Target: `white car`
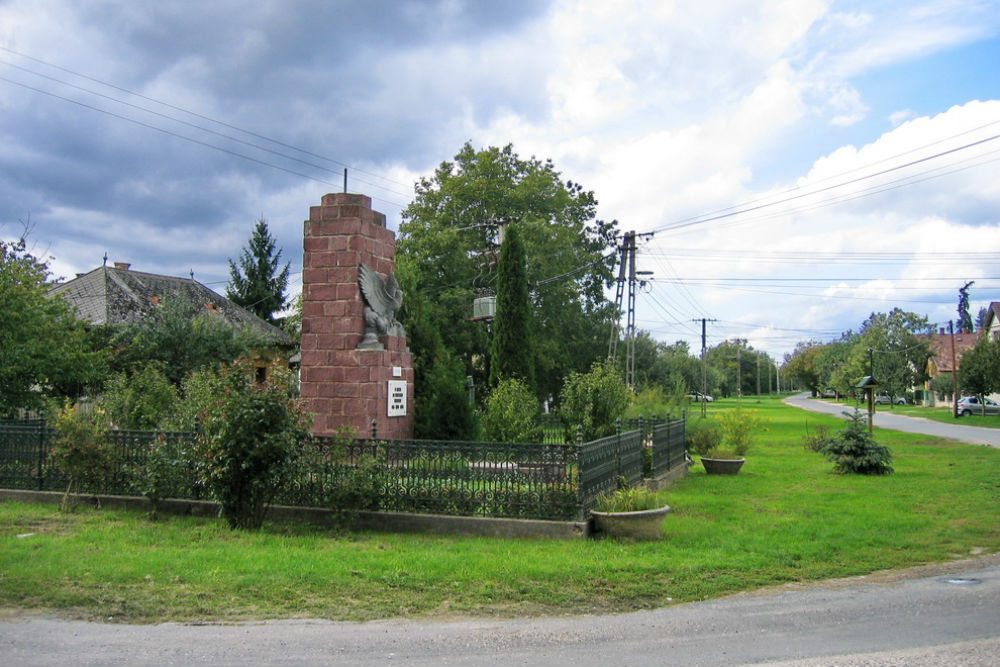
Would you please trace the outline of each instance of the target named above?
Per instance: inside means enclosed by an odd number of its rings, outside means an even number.
[[[877,405],[888,405],[892,404],[899,405],[906,405],[906,400],[904,397],[900,396],[893,399],[889,396],[885,394],[875,395],[874,403]]]
[[[699,393],[701,392],[696,392],[687,395],[688,399],[693,402],[711,402],[714,400],[712,396]]]

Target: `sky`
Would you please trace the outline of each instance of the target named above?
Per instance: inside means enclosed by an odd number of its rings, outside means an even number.
[[[476,148],[512,144],[518,155],[552,160],[562,176],[596,193],[599,217],[641,234],[637,268],[651,272],[637,294],[636,325],[666,343],[684,340],[697,355],[705,318],[708,346],[736,337],[780,360],[802,340],[831,340],[859,327],[870,314],[899,307],[926,316],[938,328],[955,319],[959,288],[969,281],[972,317],[1000,294],[1000,0],[823,1],[817,0],[538,1],[368,0],[163,2],[0,0],[0,238],[15,239],[27,229],[33,250],[49,258],[53,276],[68,278],[112,261],[130,262],[134,270],[193,277],[221,293],[258,217],[264,217],[291,267],[293,290],[300,288],[303,222],[324,193],[341,191],[346,166],[349,191],[367,194],[395,230],[419,180],[470,142]]]

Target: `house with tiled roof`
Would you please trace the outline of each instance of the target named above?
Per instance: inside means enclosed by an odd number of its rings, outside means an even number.
[[[195,312],[201,311],[220,317],[234,327],[250,330],[269,343],[287,345],[292,342],[285,332],[191,278],[183,278],[133,271],[129,264],[117,263],[113,267],[103,266],[63,283],[54,284],[49,289],[50,296],[59,296],[75,308],[78,317],[95,325],[116,324],[134,324],[147,319],[164,300],[180,300],[192,307]]]
[[[62,298],[76,310],[77,316],[93,325],[126,325],[139,323],[147,319],[166,301],[180,301],[187,304],[194,312],[220,318],[236,328],[250,331],[270,348],[289,350],[293,343],[287,333],[193,279],[154,274],[132,270],[129,264],[117,263],[112,267],[102,266],[68,281],[50,285],[49,296]],[[258,352],[257,357],[262,369],[269,364],[273,354]],[[281,353],[278,357],[287,358],[287,353]]]
[[[960,365],[962,353],[974,346],[979,337],[976,333],[958,332],[953,335],[946,332],[945,328],[940,328],[938,333],[916,335],[918,338],[927,342],[931,356],[927,360],[926,373],[930,379],[924,384],[932,405],[935,398],[931,389],[932,380],[943,373],[954,373]],[[954,350],[952,346],[954,342]]]

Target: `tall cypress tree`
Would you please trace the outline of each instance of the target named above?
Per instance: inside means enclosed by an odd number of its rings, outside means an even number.
[[[274,314],[285,307],[287,300],[285,293],[287,286],[290,267],[286,261],[284,268],[279,270],[281,250],[277,250],[274,238],[270,235],[266,221],[262,217],[257,222],[246,247],[241,252],[238,265],[231,259],[229,260],[231,277],[227,295],[230,300],[254,313],[266,321],[274,323]]]
[[[525,382],[534,393],[536,388],[534,366],[533,340],[531,326],[531,310],[526,269],[525,251],[516,225],[509,225],[501,249],[498,266],[496,314],[493,323],[490,366],[490,386],[496,386],[502,379],[519,378]]]

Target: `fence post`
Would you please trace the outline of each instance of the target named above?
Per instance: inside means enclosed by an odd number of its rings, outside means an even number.
[[[621,444],[622,422],[622,418],[616,418],[616,435],[615,456],[616,478],[622,476],[621,465]]]
[[[376,419],[373,418],[371,421],[371,439],[377,439],[377,424]]]
[[[44,488],[44,481],[43,477],[44,473],[43,461],[45,453],[44,448],[45,433],[46,423],[43,421],[38,421],[38,450],[37,473],[37,490],[41,492]]]
[[[578,424],[576,428],[576,445],[583,445],[583,440],[582,425]]]

